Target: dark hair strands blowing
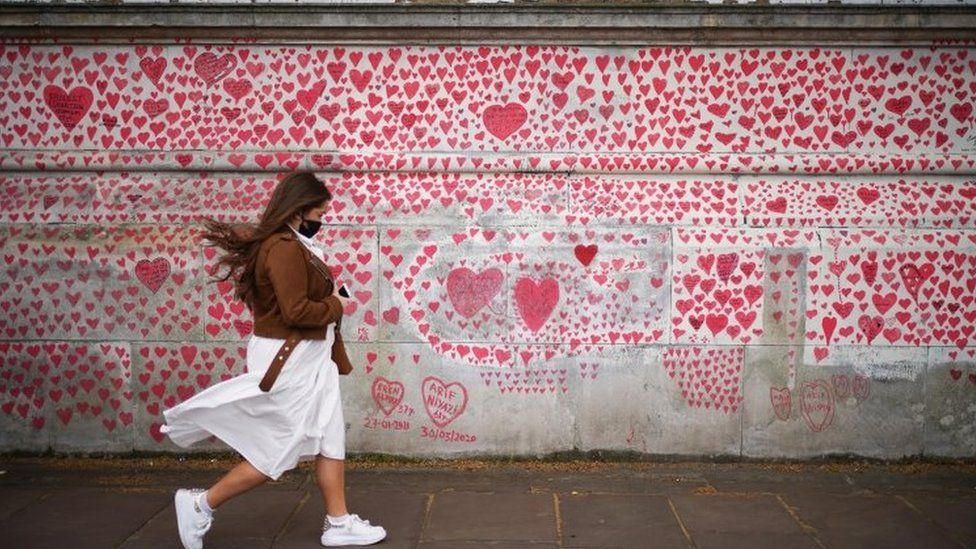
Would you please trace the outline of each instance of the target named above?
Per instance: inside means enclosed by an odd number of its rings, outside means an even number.
[[[231,224],[207,217],[203,221],[204,230],[202,237],[208,247],[218,247],[226,252],[217,259],[212,282],[223,282],[233,278],[235,286],[235,297],[243,302],[251,310],[256,286],[255,267],[260,244],[267,238],[284,227],[294,216],[321,205],[333,198],[325,184],[310,171],[296,171],[285,176],[276,186],[257,224]],[[219,273],[224,268],[228,269],[222,277]]]

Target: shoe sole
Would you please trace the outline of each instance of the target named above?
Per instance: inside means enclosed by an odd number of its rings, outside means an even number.
[[[320,540],[322,545],[328,547],[359,546],[372,545],[378,543],[386,538],[386,532],[375,539],[368,538],[368,539],[359,538],[330,540],[327,544],[324,539]]]
[[[184,549],[195,549],[186,538],[183,526],[187,521],[192,520],[192,517],[187,517],[184,510],[188,508],[192,510],[194,504],[193,499],[193,494],[188,490],[178,490],[175,495],[174,502],[176,513],[179,536]]]

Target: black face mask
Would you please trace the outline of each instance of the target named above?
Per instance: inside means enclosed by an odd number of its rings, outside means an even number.
[[[315,234],[319,231],[322,225],[322,221],[303,219],[299,227],[298,232],[302,235],[308,238],[313,238]]]

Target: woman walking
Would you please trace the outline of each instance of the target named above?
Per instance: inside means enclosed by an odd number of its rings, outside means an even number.
[[[257,225],[244,229],[212,220],[205,221],[204,239],[225,251],[218,261],[218,268],[229,268],[222,280],[235,279],[235,296],[246,303],[253,316],[253,334],[247,344],[246,373],[211,387],[163,413],[166,423],[161,430],[175,443],[184,447],[213,435],[235,449],[245,459],[207,490],[177,490],[175,504],[180,538],[186,549],[200,549],[215,510],[228,500],[281,475],[305,459],[315,458],[315,476],[327,510],[321,541],[323,546],[368,545],[381,541],[387,535],[384,529],[347,512],[344,481],[345,434],[337,364],[348,365],[338,328],[346,299],[339,294],[328,269],[321,262],[325,255],[311,243],[332,196],[324,184],[310,172],[294,172],[280,180]]]

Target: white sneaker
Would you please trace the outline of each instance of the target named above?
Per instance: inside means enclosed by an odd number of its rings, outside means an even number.
[[[348,516],[343,525],[332,525],[326,517],[324,531],[321,538],[321,544],[328,547],[358,545],[369,545],[377,543],[386,537],[386,530],[379,526],[370,525],[369,521],[361,519],[358,515],[353,514]]]
[[[213,521],[212,516],[199,509],[195,500],[200,490],[193,491],[185,489],[179,489],[175,495],[175,508],[180,539],[185,549],[203,549],[203,536],[210,528]]]

